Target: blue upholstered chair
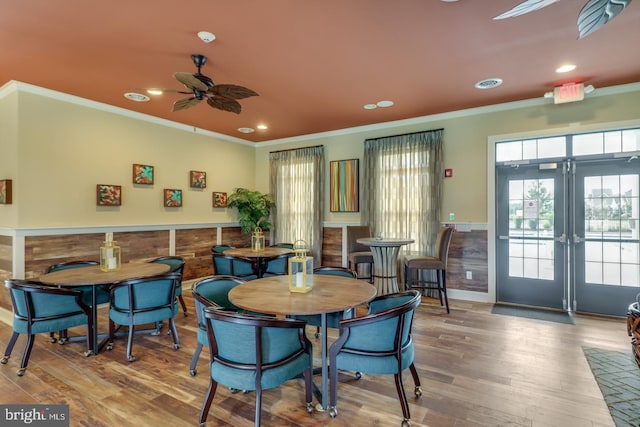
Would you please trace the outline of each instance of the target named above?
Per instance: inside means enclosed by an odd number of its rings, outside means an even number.
[[[170,272],[180,273],[180,280],[176,287],[176,296],[178,299],[183,310],[185,318],[188,314],[186,305],[182,295],[182,280],[185,261],[182,257],[174,256],[164,256],[153,259],[149,262],[166,264],[170,266]]]
[[[288,261],[290,257],[295,255],[292,253],[279,255],[274,257],[266,258],[262,267],[262,277],[268,277],[284,275],[288,275]]]
[[[110,294],[109,323],[109,341],[107,345],[107,351],[112,349],[116,329],[115,325],[128,325],[127,359],[132,363],[136,358],[131,354],[135,325],[155,323],[169,319],[170,331],[173,337],[175,350],[180,349],[179,338],[173,317],[179,312],[176,303],[175,290],[180,278],[180,273],[167,273],[167,274],[138,279],[125,280],[112,285]]]
[[[96,305],[104,304],[109,302],[109,285],[100,285],[96,286],[89,285],[71,288],[82,292],[82,299],[85,304],[91,307],[93,306],[93,293],[95,291]],[[93,266],[97,266],[99,263],[95,261],[79,260],[74,260],[55,264],[50,266],[46,269],[45,274],[57,271],[71,269]],[[66,331],[59,331],[59,342],[63,343],[67,340]],[[50,332],[50,337],[52,341],[55,341],[54,332]]]
[[[252,259],[246,258],[227,256],[223,254],[212,251],[213,271],[215,275],[226,275],[238,277],[247,280],[253,280],[258,278],[258,266],[256,261]]]
[[[332,275],[357,279],[357,275],[356,272],[347,268],[339,267],[320,266],[314,269],[314,274],[323,275]],[[339,321],[345,317],[352,317],[354,314],[352,309],[347,312],[336,312],[327,314],[327,327],[332,328],[339,328]],[[297,315],[291,317],[301,320],[305,320],[309,325],[317,327],[315,335],[316,338],[320,337],[321,315]]]
[[[97,266],[99,262],[93,261],[78,260],[76,261],[72,261],[64,262],[49,266],[44,273],[51,273],[57,271],[92,266]],[[109,285],[102,285],[95,287],[97,304],[109,303]],[[92,294],[94,286],[79,286],[72,289],[80,290],[82,293],[83,302],[91,307],[92,303]]]
[[[255,426],[260,427],[262,391],[276,387],[289,380],[303,374],[305,382],[306,411],[313,412],[312,399],[312,345],[304,334],[305,322],[296,320],[246,315],[226,311],[212,307],[206,307],[205,315],[211,357],[210,368],[210,383],[203,403],[199,422],[204,426],[219,383],[235,389],[256,390]]]
[[[421,294],[414,290],[377,297],[369,303],[369,314],[364,316],[341,320],[339,337],[329,349],[330,380],[330,404],[329,413],[332,418],[336,417],[338,412],[336,408],[338,376],[338,370],[354,371],[371,374],[393,374],[404,417],[402,427],[410,427],[410,413],[402,379],[402,372],[409,368],[415,384],[414,394],[418,397],[422,395],[419,378],[414,363],[414,347],[411,336],[411,330],[414,312],[421,300]]]
[[[228,294],[231,289],[240,284],[245,282],[244,280],[230,276],[212,276],[200,280],[193,285],[192,292],[194,300],[197,319],[197,344],[190,366],[190,375],[194,377],[197,373],[197,363],[203,346],[208,346],[208,342],[205,317],[204,316],[204,308],[210,306],[224,308],[239,311],[228,299]]]
[[[213,253],[217,253],[221,254],[226,250],[235,248],[233,246],[225,245],[214,245],[213,247],[212,245],[211,252]]]
[[[10,356],[19,334],[27,334],[27,340],[20,367],[17,372],[17,376],[23,376],[26,370],[36,334],[49,333],[87,324],[86,338],[87,342],[87,351],[83,355],[88,356],[93,348],[91,340],[92,321],[91,308],[82,301],[82,292],[77,290],[45,286],[38,282],[25,280],[11,279],[4,282],[9,290],[14,313],[13,332],[3,358],[0,363],[6,364]]]

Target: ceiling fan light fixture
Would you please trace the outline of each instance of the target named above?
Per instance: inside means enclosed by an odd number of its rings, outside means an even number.
[[[559,67],[555,70],[557,74],[558,73],[564,73],[569,72],[575,70],[576,66],[577,65],[571,64],[566,64]]]
[[[204,42],[207,43],[209,43],[216,39],[215,35],[213,33],[206,31],[201,31],[197,33],[198,37]]]
[[[500,86],[503,82],[503,80],[499,78],[488,78],[490,79],[485,79],[478,82],[474,85],[475,88],[483,90],[487,89],[491,89]]]
[[[131,93],[126,93],[125,92],[124,97],[130,100],[137,102],[146,102],[151,101],[149,97],[143,94],[130,92]]]

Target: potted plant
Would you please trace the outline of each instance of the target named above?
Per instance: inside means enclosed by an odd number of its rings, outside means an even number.
[[[250,233],[254,231],[257,226],[264,230],[269,230],[272,226],[269,216],[274,203],[270,195],[262,193],[258,191],[254,191],[243,188],[236,188],[233,193],[228,196],[228,207],[235,207],[238,211],[238,219],[242,231]]]

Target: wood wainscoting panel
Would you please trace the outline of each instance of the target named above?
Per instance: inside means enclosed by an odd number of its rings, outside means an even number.
[[[169,254],[170,240],[170,232],[167,230],[152,230],[148,231],[120,232],[114,233],[113,238],[121,248],[121,259],[123,263],[152,259],[161,256],[165,256]]]
[[[64,262],[79,260],[86,260],[99,261],[99,255],[100,247],[104,241],[105,237],[104,233],[93,233],[89,234],[67,234],[35,236],[25,236],[25,278],[36,278],[43,274],[48,267],[52,265]]]
[[[342,234],[343,230],[342,227],[324,227],[323,230],[322,246],[321,251],[321,265],[323,266],[342,267]]]
[[[3,283],[5,279],[9,279],[13,277],[13,240],[11,236],[0,236],[0,283]],[[12,306],[8,292],[4,290],[4,286],[2,286],[3,289],[0,293],[0,307],[11,311]]]
[[[175,233],[175,254],[185,259],[185,266],[183,274],[183,280],[189,280],[209,276],[213,274],[213,270],[211,254],[211,248],[217,240],[217,228],[200,228],[196,229],[178,229]]]
[[[488,293],[488,251],[487,230],[455,231],[454,231],[449,251],[449,255],[447,269],[447,287],[450,289],[455,289]],[[471,271],[472,279],[467,279],[466,272]]]
[[[251,247],[251,233],[243,233],[240,227],[224,227],[222,230],[222,235],[221,244],[236,247]],[[268,236],[268,232],[265,232],[265,236]]]

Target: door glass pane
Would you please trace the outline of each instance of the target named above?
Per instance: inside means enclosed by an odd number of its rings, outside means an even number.
[[[602,242],[586,241],[585,244],[585,260],[589,261],[602,262]]]

